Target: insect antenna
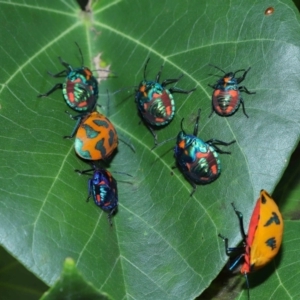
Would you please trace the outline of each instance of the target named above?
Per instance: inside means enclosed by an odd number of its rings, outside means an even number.
[[[81,58],[81,65],[83,66],[84,65],[84,61],[83,56],[81,49],[76,41],[75,42],[75,43],[78,48]]]
[[[226,72],[220,68],[212,64],[208,64],[208,65],[213,67],[219,70],[225,74],[226,74]]]

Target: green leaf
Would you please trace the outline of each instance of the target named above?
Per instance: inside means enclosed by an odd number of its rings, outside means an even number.
[[[0,32],[0,52],[2,72],[0,84],[1,165],[0,234],[2,245],[29,269],[46,283],[51,286],[59,277],[65,257],[72,257],[83,276],[97,288],[117,299],[193,299],[208,287],[226,262],[223,242],[216,236],[220,232],[228,237],[234,246],[240,239],[239,229],[230,204],[234,201],[248,221],[261,188],[272,192],[280,178],[299,139],[299,120],[300,102],[297,98],[299,87],[298,77],[300,36],[298,12],[291,1],[273,1],[274,13],[266,17],[264,13],[270,2],[233,1],[221,3],[217,0],[201,1],[158,0],[146,1],[96,1],[89,15],[80,11],[75,1],[0,1],[3,28]],[[75,41],[80,45],[86,65],[94,70],[100,67],[92,62],[101,52],[102,66],[109,66],[118,78],[100,81],[100,103],[105,114],[108,114],[106,89],[110,90],[109,116],[120,135],[132,143],[136,149],[136,154],[122,142],[110,165],[110,171],[126,172],[133,176],[131,185],[123,174],[113,174],[119,182],[119,212],[113,219],[113,228],[108,227],[107,216],[92,203],[86,204],[88,178],[75,174],[74,169],[90,168],[75,156],[72,140],[62,140],[63,136],[71,133],[74,123],[64,112],[67,108],[59,91],[39,100],[36,95],[46,92],[59,81],[49,76],[46,71],[56,73],[64,69],[57,57],[61,57],[75,67],[80,65],[81,59]],[[198,187],[196,193],[190,198],[191,187],[178,169],[171,171],[174,164],[173,152],[174,142],[170,142],[152,152],[153,138],[145,126],[140,125],[134,101],[134,88],[143,79],[143,67],[147,57],[151,57],[147,71],[147,79],[154,79],[163,64],[162,80],[185,75],[176,86],[185,89],[198,88],[188,96],[175,93],[176,115],[170,126],[158,131],[159,141],[176,136],[183,117],[185,130],[192,133],[197,111],[201,107],[200,136],[204,141],[214,138],[226,141],[236,140],[235,144],[225,148],[231,155],[221,154],[222,173],[219,179],[208,185]],[[243,94],[248,120],[240,109],[231,117],[225,119],[214,114],[210,119],[212,90],[207,84],[213,84],[221,73],[208,65],[213,63],[228,72],[252,66],[243,84],[256,95]],[[268,289],[270,283],[267,279],[260,287]]]
[[[106,295],[101,294],[89,283],[85,282],[82,276],[77,270],[75,266],[75,262],[72,259],[68,258],[65,260],[64,267],[61,277],[53,286],[48,292],[44,294],[41,300],[62,299],[84,299],[88,300],[90,299],[95,300],[99,299],[100,300],[106,300],[111,299]]]

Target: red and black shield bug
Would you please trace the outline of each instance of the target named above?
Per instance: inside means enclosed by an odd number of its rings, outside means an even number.
[[[146,80],[146,69],[150,58],[148,58],[145,64],[144,69],[144,79],[140,83],[136,92],[135,98],[140,115],[145,124],[148,128],[154,137],[155,144],[157,144],[157,135],[154,131],[152,127],[158,127],[165,126],[171,122],[174,116],[175,112],[175,103],[173,93],[179,93],[188,94],[194,91],[196,89],[194,88],[190,90],[185,90],[176,87],[166,88],[167,85],[178,82],[182,77],[182,75],[175,79],[166,79],[161,83],[159,83],[160,78],[162,71],[163,65],[156,76],[155,80]]]
[[[91,112],[95,108],[98,97],[98,83],[91,70],[83,65],[83,56],[79,45],[75,43],[79,50],[81,56],[82,62],[82,67],[74,68],[69,64],[63,61],[61,57],[59,57],[60,62],[66,69],[56,74],[48,73],[51,76],[55,78],[65,77],[65,83],[58,83],[51,89],[47,92],[43,94],[38,95],[38,97],[44,97],[48,96],[58,89],[61,89],[63,94],[64,99],[69,107],[76,111],[81,112]]]
[[[183,128],[183,118],[181,122],[181,130],[178,134],[175,148],[174,149],[174,154],[178,167],[190,184],[192,185],[193,189],[190,195],[191,197],[196,189],[196,184],[207,184],[217,179],[221,173],[221,163],[219,158],[219,154],[230,154],[231,152],[221,150],[218,146],[228,146],[236,142],[234,140],[228,143],[217,139],[212,139],[205,141],[198,137],[198,128],[201,110],[199,108],[197,118],[194,126],[194,130],[193,134],[187,134]],[[169,141],[175,138],[171,138],[156,145],[153,149]]]
[[[234,114],[238,109],[241,103],[243,110],[243,112],[248,119],[248,116],[245,111],[244,102],[241,96],[241,92],[244,92],[248,94],[254,94],[257,92],[251,92],[244,86],[238,86],[245,78],[250,69],[250,66],[247,70],[243,69],[232,72],[227,73],[218,67],[213,65],[210,65],[223,72],[225,75],[218,80],[214,85],[208,85],[215,90],[212,95],[212,111],[209,117],[213,114],[214,110],[219,116],[230,116]],[[241,77],[236,77],[237,72],[244,72]]]
[[[282,216],[274,200],[265,190],[261,190],[259,199],[257,201],[252,214],[250,221],[247,235],[246,235],[243,224],[243,216],[241,212],[236,209],[232,202],[233,208],[239,220],[240,229],[243,241],[241,247],[228,247],[228,239],[220,234],[219,235],[225,243],[225,250],[227,255],[232,258],[229,264],[229,270],[233,270],[240,262],[243,262],[240,271],[245,276],[248,290],[248,298],[250,298],[249,287],[248,274],[263,267],[271,261],[277,254],[281,246],[283,233],[283,221]]]
[[[217,139],[212,139],[204,141],[198,137],[198,126],[200,118],[200,110],[199,108],[197,118],[194,126],[194,130],[193,134],[186,134],[183,128],[183,118],[181,122],[181,130],[178,135],[174,153],[179,168],[193,187],[191,194],[191,197],[196,189],[196,184],[207,184],[217,179],[221,173],[221,164],[218,153],[223,154],[230,154],[231,152],[224,151],[219,148],[218,145],[228,146],[236,142],[234,140],[228,143]]]

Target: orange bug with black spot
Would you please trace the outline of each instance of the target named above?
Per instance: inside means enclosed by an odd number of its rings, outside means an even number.
[[[108,118],[96,111],[88,114],[82,114],[75,116],[70,115],[71,118],[77,120],[76,124],[73,131],[70,136],[66,136],[63,138],[73,138],[76,133],[75,142],[75,151],[81,158],[89,160],[105,160],[109,158],[118,146],[118,136],[115,128]]]
[[[250,300],[248,274],[263,267],[271,261],[277,254],[281,246],[284,226],[282,216],[274,200],[265,190],[261,190],[259,199],[257,201],[250,220],[248,234],[246,235],[244,230],[242,213],[236,209],[233,203],[231,203],[239,220],[240,228],[243,240],[243,246],[234,248],[228,247],[228,239],[220,234],[219,235],[225,243],[225,250],[227,255],[233,258],[229,265],[229,270],[233,270],[242,260],[243,264],[240,270],[243,275],[245,276],[248,290],[248,297]]]

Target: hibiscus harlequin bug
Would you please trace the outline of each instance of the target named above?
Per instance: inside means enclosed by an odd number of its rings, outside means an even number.
[[[157,127],[164,126],[170,123],[174,116],[175,110],[175,103],[172,93],[179,93],[188,94],[195,90],[195,88],[187,91],[176,87],[166,88],[167,85],[178,82],[182,78],[183,74],[175,79],[166,79],[161,83],[159,83],[160,78],[162,71],[163,66],[162,66],[155,79],[150,81],[146,79],[146,71],[148,63],[150,59],[148,58],[145,64],[144,69],[144,79],[140,83],[137,91],[136,92],[135,98],[139,112],[146,125],[154,137],[155,143],[157,145],[157,135],[154,131],[152,127]]]
[[[76,170],[74,171],[80,174],[92,175],[92,179],[91,177],[88,182],[89,193],[88,191],[87,203],[91,197],[93,197],[94,203],[104,211],[108,213],[108,221],[112,227],[112,222],[111,220],[112,216],[116,213],[118,204],[118,198],[117,183],[110,172],[104,169],[97,168],[93,165],[93,169],[83,170],[85,171]]]
[[[242,98],[240,93],[244,92],[248,94],[254,94],[257,92],[251,92],[244,86],[238,86],[245,78],[250,69],[250,66],[247,70],[243,69],[232,72],[227,73],[218,67],[213,65],[210,65],[223,72],[225,75],[216,82],[216,84],[212,85],[209,84],[210,87],[214,89],[212,97],[212,111],[209,117],[213,114],[214,110],[219,116],[230,116],[234,114],[238,109],[241,103],[243,112],[247,118],[249,117],[245,111],[244,102]],[[237,73],[243,71],[244,71],[243,75],[237,78],[235,77]]]
[[[234,248],[228,246],[228,239],[220,234],[219,235],[225,243],[225,249],[227,256],[234,258],[230,261],[229,270],[233,270],[239,263],[243,261],[243,264],[240,270],[245,277],[248,291],[248,299],[250,299],[248,274],[263,267],[271,261],[277,254],[281,245],[283,233],[283,221],[282,216],[275,202],[269,194],[265,190],[261,190],[259,199],[257,201],[252,214],[249,225],[248,235],[245,234],[243,223],[243,216],[241,212],[236,209],[233,203],[232,204],[234,210],[239,220],[240,229],[243,241],[242,242],[242,246]]]
[[[114,126],[108,118],[96,111],[88,114],[81,114],[77,116],[72,116],[70,113],[70,118],[77,120],[76,124],[73,131],[70,136],[66,136],[63,138],[73,138],[76,134],[75,143],[75,151],[81,158],[89,160],[105,160],[109,158],[118,146],[118,136]]]
[[[181,122],[181,130],[177,136],[177,140],[174,152],[177,164],[184,175],[194,188],[191,193],[191,197],[196,189],[196,184],[207,184],[217,179],[221,172],[221,165],[218,153],[225,154],[230,154],[231,152],[224,151],[219,148],[218,145],[228,146],[236,142],[234,140],[228,143],[215,139],[211,139],[205,142],[201,139],[197,137],[198,131],[198,127],[200,116],[200,110],[199,108],[197,118],[195,123],[193,135],[186,134],[183,128],[183,118]]]
[[[91,112],[96,105],[97,100],[98,96],[98,83],[96,79],[93,75],[91,70],[84,66],[83,65],[83,58],[81,50],[77,43],[76,44],[82,57],[82,67],[78,68],[74,68],[69,64],[65,62],[59,57],[60,62],[66,69],[56,74],[48,72],[51,76],[55,78],[66,77],[65,82],[63,83],[58,83],[51,89],[47,92],[43,94],[38,95],[38,97],[44,97],[48,96],[58,89],[62,89],[64,99],[69,107],[76,111],[83,112]]]

